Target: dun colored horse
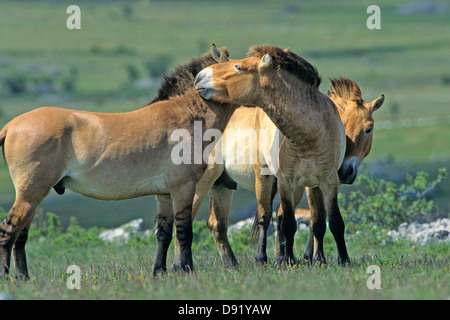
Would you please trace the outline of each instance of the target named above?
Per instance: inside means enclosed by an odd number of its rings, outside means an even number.
[[[239,105],[203,100],[194,87],[194,76],[187,71],[183,77],[192,84],[184,93],[164,101],[153,103],[135,111],[124,113],[95,113],[51,107],[43,107],[16,117],[3,127],[0,133],[0,145],[16,191],[16,199],[10,211],[0,225],[0,276],[10,272],[10,259],[12,250],[17,278],[28,278],[25,249],[28,233],[36,208],[53,188],[61,195],[66,188],[88,197],[105,200],[118,200],[156,194],[173,203],[174,212],[158,220],[158,248],[154,272],[164,271],[167,248],[172,236],[172,223],[176,224],[178,241],[182,250],[181,263],[183,270],[189,271],[193,269],[191,249],[192,236],[191,213],[196,186],[207,166],[205,162],[176,164],[171,159],[172,148],[177,142],[171,140],[171,135],[176,129],[183,128],[193,135],[194,120],[201,121],[203,130],[211,129],[224,130],[232,114]],[[229,60],[223,52],[213,46],[210,55],[202,57],[198,65],[200,69],[218,61]]]
[[[262,108],[284,137],[278,151],[278,171],[273,173],[277,178],[277,183],[281,201],[278,217],[277,262],[294,263],[293,243],[296,226],[294,214],[294,208],[300,200],[305,187],[320,189],[321,197],[318,201],[329,218],[330,228],[336,240],[340,261],[346,261],[348,257],[343,236],[344,226],[337,202],[337,194],[339,186],[338,170],[341,166],[346,151],[346,135],[338,110],[332,100],[319,91],[320,78],[315,68],[296,54],[271,46],[255,46],[250,49],[249,58],[222,63],[211,66],[200,72],[196,78],[196,87],[205,99],[221,103],[238,102],[242,105],[254,104]],[[312,224],[311,231],[314,242],[315,252],[321,252],[323,235],[325,231],[321,222]],[[256,174],[255,188],[257,194],[269,193],[269,197],[263,197],[270,200],[270,184],[265,181],[274,177]],[[257,222],[265,235],[271,214],[271,210],[258,210]],[[211,201],[209,226],[218,225],[221,217],[217,215],[214,205],[225,199],[219,197],[218,202]],[[220,234],[226,233],[222,225],[222,230],[212,230],[217,234],[216,241]],[[265,252],[265,240],[260,238],[260,243],[263,247],[258,253]],[[261,59],[260,65],[255,66],[255,58]],[[254,99],[259,96],[263,99]]]
[[[344,160],[339,169],[338,174],[341,183],[346,184],[352,184],[356,178],[359,166],[363,160],[370,152],[372,144],[374,124],[373,113],[381,107],[384,102],[384,95],[368,103],[362,99],[362,94],[360,88],[356,82],[345,78],[339,79],[331,79],[330,89],[327,94],[336,105],[344,125],[346,133],[346,148]],[[310,226],[311,230],[304,255],[304,259],[308,261],[318,260],[319,262],[326,263],[323,248],[323,234],[321,239],[315,244],[312,230],[316,224],[322,227],[315,227],[323,230],[326,229],[326,213],[322,204],[323,197],[319,188],[306,188],[306,191],[311,214],[311,219]],[[341,258],[339,263],[345,263],[347,260]],[[342,234],[337,237],[344,239],[343,230]]]
[[[262,220],[269,219],[272,211],[271,186],[273,179],[270,175],[262,173],[269,168],[267,163],[256,162],[251,160],[252,152],[257,154],[257,158],[270,159],[272,150],[275,146],[274,137],[270,136],[277,128],[267,115],[259,108],[247,108],[241,107],[235,111],[225,130],[222,145],[218,144],[216,148],[222,147],[223,163],[218,163],[214,166],[209,166],[204,176],[198,184],[193,209],[194,218],[207,191],[202,185],[211,184],[211,171],[217,175],[218,171],[223,172],[219,179],[215,182],[210,191],[210,212],[207,223],[214,237],[222,259],[225,265],[229,266],[236,265],[236,260],[227,237],[228,217],[233,191],[236,187],[236,183],[249,190],[256,192],[257,200],[257,217],[264,217]],[[347,139],[344,161],[338,172],[341,183],[351,184],[356,176],[359,164],[369,154],[372,143],[374,121],[372,115],[382,104],[384,100],[384,96],[368,103],[363,100],[360,88],[356,82],[346,78],[330,79],[330,88],[327,94],[336,105],[344,125]],[[320,197],[319,190],[306,188],[310,208],[312,214],[311,227],[316,223],[325,223],[322,201]],[[266,245],[267,223],[260,229],[261,225],[257,222],[254,229],[259,235],[258,253],[256,259],[261,262],[267,262]],[[312,231],[303,257],[309,261],[320,259],[325,262],[323,252],[314,252],[314,241]],[[229,129],[243,133],[247,132],[256,133],[255,137],[239,137],[240,142],[227,134]],[[263,140],[271,141],[273,145],[265,146],[258,143]],[[179,264],[179,250],[176,250],[175,264]],[[277,143],[281,143],[283,136],[279,135]],[[261,139],[260,134],[267,134]],[[243,154],[244,160],[238,159]]]

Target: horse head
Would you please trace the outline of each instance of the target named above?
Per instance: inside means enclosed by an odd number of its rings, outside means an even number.
[[[372,144],[374,123],[373,112],[379,109],[384,102],[384,95],[383,95],[371,102],[367,102],[362,99],[360,87],[357,83],[349,79],[340,77],[339,79],[330,79],[331,83],[328,95],[337,107],[344,125],[346,134],[346,150],[344,159],[338,171],[340,182],[346,184],[352,184],[357,176],[359,165],[370,152]]]

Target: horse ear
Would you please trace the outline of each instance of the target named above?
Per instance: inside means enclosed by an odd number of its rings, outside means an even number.
[[[385,96],[384,98],[384,94],[382,94],[379,98],[367,104],[369,109],[372,113],[380,108],[384,102]]]
[[[268,53],[264,55],[261,59],[260,66],[264,68],[269,66],[272,62],[272,58],[270,54]]]
[[[226,62],[230,60],[225,52],[224,52],[220,49],[213,43],[211,46],[211,54],[214,60],[219,63],[224,62]]]

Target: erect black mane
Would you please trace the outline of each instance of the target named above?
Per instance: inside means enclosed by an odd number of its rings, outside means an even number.
[[[160,101],[168,100],[173,97],[184,94],[188,88],[193,87],[195,77],[200,71],[209,66],[217,63],[215,59],[212,56],[211,51],[201,56],[193,59],[187,64],[177,67],[174,72],[168,75],[164,75],[159,89],[156,96],[149,104]],[[221,48],[228,58],[230,51],[226,48]]]
[[[305,59],[290,51],[289,49],[283,50],[277,47],[270,45],[260,45],[258,46],[254,46],[249,49],[248,57],[256,57],[261,58],[268,53],[271,55],[273,61],[277,67],[286,71],[292,74],[312,87],[317,88],[320,86],[321,78],[316,68]]]

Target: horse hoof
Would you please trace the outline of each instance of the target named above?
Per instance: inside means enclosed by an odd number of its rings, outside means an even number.
[[[264,253],[258,253],[255,258],[256,262],[260,263],[261,264],[266,264],[267,262],[267,255]]]
[[[349,258],[348,256],[344,258],[338,258],[338,265],[343,266],[351,266],[351,263]]]
[[[153,271],[153,275],[155,278],[161,275],[162,276],[167,274],[167,271],[165,266],[155,266]]]
[[[327,263],[325,257],[321,255],[319,255],[313,258],[313,263],[318,263],[320,266],[328,264]]]
[[[277,256],[274,261],[274,266],[280,266],[284,264],[285,262],[284,256]]]

